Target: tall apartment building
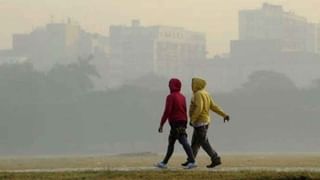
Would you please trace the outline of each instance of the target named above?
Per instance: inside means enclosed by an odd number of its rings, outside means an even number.
[[[30,33],[26,34],[13,34],[13,50],[18,53],[27,54],[37,54],[40,52],[45,52],[53,55],[59,52],[59,54],[64,53],[70,50],[75,47],[77,42],[80,37],[80,30],[81,32],[80,26],[70,23],[66,24],[62,23],[51,23],[42,28],[38,28]]]
[[[131,26],[110,26],[110,45],[111,67],[111,72],[113,72],[113,76],[126,79],[133,79],[148,73],[154,73],[166,76],[181,75],[187,71],[185,67],[189,67],[196,63],[205,60],[206,54],[206,44],[205,35],[201,33],[189,31],[179,27],[155,26],[147,26],[149,27],[142,26],[138,20],[133,20]]]
[[[252,48],[259,47],[268,49],[268,47],[272,49],[276,48],[282,52],[301,52],[318,53],[317,29],[316,24],[308,22],[306,18],[297,15],[292,12],[287,12],[283,10],[282,6],[268,4],[264,3],[261,9],[247,10],[243,10],[239,12],[239,41],[233,41],[233,48],[241,48],[241,45],[246,44],[250,44]],[[267,42],[264,45],[263,42]]]
[[[48,69],[53,65],[57,63],[66,64],[73,62],[79,58],[87,57],[94,53],[95,49],[99,48],[102,49],[107,49],[108,43],[108,39],[101,35],[96,35],[85,32],[79,25],[68,20],[68,23],[50,23],[43,27],[38,28],[29,33],[23,34],[13,34],[13,48],[12,50],[16,55],[26,57],[32,61],[36,67],[39,67],[39,69]],[[105,45],[105,48],[101,47]]]

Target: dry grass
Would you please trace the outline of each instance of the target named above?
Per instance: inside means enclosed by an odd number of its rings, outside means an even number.
[[[114,168],[137,167],[149,167],[162,159],[163,155],[145,154],[141,154],[139,155],[100,156],[70,157],[55,157],[11,158],[0,158],[0,170],[12,170],[35,169],[73,168]],[[222,154],[223,163],[222,167],[277,167],[281,168],[288,167],[307,167],[320,168],[320,154],[250,154],[242,155]],[[169,163],[169,167],[180,168],[180,163],[185,161],[185,155],[174,155]],[[204,155],[200,155],[197,159],[199,167],[203,167],[210,162],[209,158]]]
[[[185,160],[185,155],[174,155],[171,160],[169,165],[173,168],[180,168],[175,170],[131,171],[127,172],[123,171],[96,171],[74,172],[56,172],[20,173],[4,172],[0,173],[0,179],[8,179],[12,180],[27,179],[103,179],[115,179],[119,180],[138,179],[164,179],[168,180],[173,179],[182,179],[186,180],[197,179],[224,179],[231,180],[235,179],[239,180],[258,179],[320,179],[320,172],[289,172],[255,171],[224,172],[218,171],[194,170],[195,171],[182,170],[179,164]],[[115,168],[138,167],[150,167],[156,162],[162,160],[162,155],[157,155],[147,154],[124,155],[114,156],[97,156],[75,157],[50,157],[16,158],[0,158],[0,171],[14,170],[37,169],[73,168]],[[250,154],[240,155],[224,154],[222,156],[224,168],[233,167],[267,167],[286,168],[295,167],[320,168],[320,154]],[[202,155],[197,158],[199,167],[205,166],[209,161],[209,157]]]
[[[0,179],[7,179],[14,180],[23,179],[27,180],[40,179],[55,179],[95,179],[99,180],[105,179],[128,180],[133,180],[137,179],[141,180],[166,179],[166,180],[177,179],[190,180],[199,179],[204,180],[211,179],[220,180],[218,179],[229,180],[248,180],[253,179],[257,180],[280,179],[294,179],[298,180],[299,179],[303,180],[310,179],[320,179],[320,173],[298,172],[284,172],[280,173],[274,172],[252,172],[248,171],[234,172],[215,172],[205,171],[207,172],[199,171],[150,171],[128,172],[118,172],[104,171],[102,172],[71,172],[49,173],[0,173]]]

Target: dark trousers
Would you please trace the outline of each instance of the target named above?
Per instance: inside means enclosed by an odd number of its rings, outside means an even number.
[[[186,126],[177,126],[171,125],[170,136],[169,134],[168,143],[167,152],[165,157],[163,161],[163,163],[167,164],[174,151],[174,146],[177,139],[182,146],[188,157],[189,162],[195,162],[192,150],[190,145],[189,144],[187,139]]]
[[[191,144],[191,146],[193,153],[195,159],[197,155],[200,148],[201,147],[203,148],[206,153],[210,156],[212,162],[218,159],[219,157],[217,153],[212,147],[209,142],[207,135],[208,125],[204,125],[206,126],[195,127],[193,133]],[[189,162],[189,159],[188,160]]]

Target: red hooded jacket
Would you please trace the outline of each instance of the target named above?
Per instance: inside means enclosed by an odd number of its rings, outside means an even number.
[[[186,100],[184,95],[180,93],[181,88],[181,84],[180,80],[176,79],[171,79],[169,82],[170,94],[167,96],[166,101],[165,109],[162,116],[160,126],[161,124],[162,127],[168,118],[170,125],[177,123],[187,124],[187,119]]]

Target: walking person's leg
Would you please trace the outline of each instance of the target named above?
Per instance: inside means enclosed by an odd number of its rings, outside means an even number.
[[[183,146],[184,150],[186,153],[188,157],[188,161],[193,163],[195,162],[195,158],[194,157],[193,152],[190,145],[189,144],[187,140],[187,137],[183,136],[184,137],[180,137],[179,140],[180,144]]]
[[[195,161],[194,157],[190,144],[189,144],[187,139],[187,135],[185,132],[181,134],[180,133],[178,139],[179,143],[183,146],[184,150],[186,153],[188,157],[188,161],[194,163]]]
[[[171,129],[170,132],[170,134],[168,138],[168,143],[167,150],[164,160],[156,164],[155,166],[159,168],[167,168],[167,164],[174,151],[174,147],[176,139],[176,137],[175,133],[173,129]]]
[[[210,144],[209,139],[208,141],[208,137],[201,146],[208,155],[210,156],[212,162],[213,161],[214,161],[219,158],[218,154],[217,153],[212,147]]]
[[[186,165],[183,165],[188,169],[196,168],[197,166],[195,162],[195,161],[191,147],[188,142],[187,140],[187,136],[185,135],[183,135],[179,137],[179,141],[182,145],[188,157],[188,160]]]
[[[199,137],[199,132],[198,128],[194,128],[193,134],[191,142],[191,146],[193,153],[195,159],[197,155],[200,148],[201,144]]]
[[[211,160],[211,164],[206,167],[211,168],[212,168],[216,166],[221,164],[221,160],[219,156],[218,157],[218,153],[214,150],[210,144],[210,143],[207,136],[207,132],[208,126],[205,126],[203,130],[203,141],[201,142],[201,146],[208,155],[210,156]]]
[[[166,155],[163,161],[161,161],[165,164],[167,164],[174,151],[174,147],[176,140],[176,136],[173,129],[171,129],[170,134],[168,138],[168,145]]]
[[[196,157],[200,148],[201,144],[199,141],[199,133],[197,128],[194,128],[191,142],[191,147],[194,159],[196,159]],[[181,164],[182,166],[186,166],[189,162],[190,161],[192,160],[188,158],[186,162]]]

